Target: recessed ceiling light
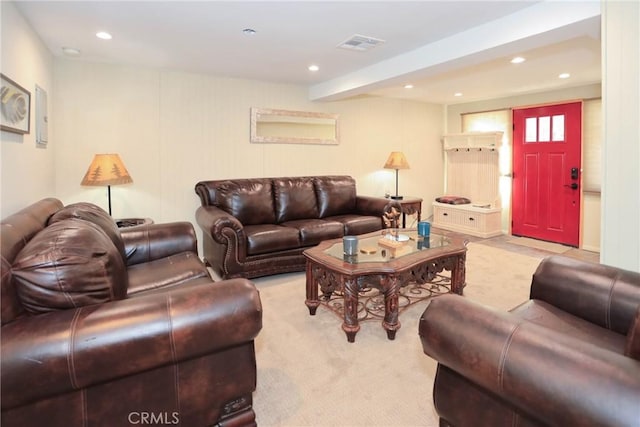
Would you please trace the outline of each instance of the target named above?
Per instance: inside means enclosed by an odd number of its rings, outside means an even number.
[[[560,73],[558,77],[562,79],[565,79],[570,77],[570,74],[568,73]]]
[[[253,29],[249,28],[246,28],[241,31],[246,35],[255,35],[256,33],[257,32]]]
[[[102,31],[97,33],[96,32],[96,37],[97,37],[104,40],[108,40],[112,39],[112,35],[106,32]]]
[[[455,95],[453,96],[457,97],[461,97],[463,94],[461,92],[457,92],[453,94]]]
[[[319,66],[315,65],[310,65],[308,68],[308,70],[314,72],[319,70]]]
[[[411,84],[407,84],[403,87],[406,89],[412,89],[414,86]]]
[[[78,49],[70,47],[62,47],[62,51],[65,55],[70,56],[80,56],[81,52]]]
[[[510,62],[514,64],[518,64],[524,62],[525,62],[526,59],[524,57],[516,56],[518,57],[514,57]]]

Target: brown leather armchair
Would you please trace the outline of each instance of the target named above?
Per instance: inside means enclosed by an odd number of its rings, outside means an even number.
[[[432,395],[441,426],[637,426],[640,422],[640,273],[628,271],[560,256],[551,256],[542,261],[533,277],[529,300],[508,312],[500,312],[456,295],[445,295],[432,300],[419,321],[419,330],[424,352],[439,361]]]
[[[6,427],[51,426],[121,426],[139,424],[164,424],[189,426],[234,425],[256,425],[251,398],[256,385],[256,366],[253,340],[261,328],[262,311],[258,292],[250,280],[236,279],[214,283],[196,252],[195,232],[189,222],[149,225],[119,230],[106,212],[90,204],[77,204],[64,207],[59,200],[51,198],[36,203],[2,221],[1,340],[1,424]]]

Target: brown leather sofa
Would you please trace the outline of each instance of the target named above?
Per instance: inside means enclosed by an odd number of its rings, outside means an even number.
[[[195,231],[189,222],[147,225],[120,230],[105,211],[91,204],[81,203],[64,207],[58,199],[48,198],[35,203],[1,221],[2,265],[1,292],[1,426],[6,427],[50,426],[63,427],[126,426],[139,424],[197,426],[228,425],[256,425],[251,397],[256,385],[255,337],[261,329],[262,315],[259,293],[249,280],[237,279],[214,283],[197,253]]]
[[[533,277],[529,300],[508,312],[500,312],[456,295],[445,295],[432,300],[419,321],[419,330],[424,352],[439,362],[433,392],[434,404],[443,426],[640,426],[640,273],[555,255],[542,260]]]
[[[196,184],[195,191],[202,203],[196,212],[196,219],[203,232],[204,259],[219,276],[224,278],[241,277],[249,278],[296,271],[303,271],[305,267],[304,249],[316,245],[322,241],[381,230],[384,226],[382,216],[390,200],[356,195],[356,182],[351,176],[317,176],[200,181]]]

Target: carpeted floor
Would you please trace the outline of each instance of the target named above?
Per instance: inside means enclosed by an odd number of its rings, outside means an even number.
[[[348,343],[341,327],[341,320],[332,312],[321,306],[315,316],[310,316],[305,305],[305,279],[304,272],[253,279],[260,291],[264,310],[263,328],[256,340],[257,376],[257,389],[254,395],[254,406],[259,426],[438,426],[431,395],[436,363],[423,353],[418,333],[418,320],[428,302],[423,301],[400,313],[401,328],[393,341],[389,341],[378,320],[363,322],[354,343]],[[497,308],[506,310],[528,299],[530,279],[541,258],[508,251],[475,242],[468,245],[465,297]]]
[[[567,246],[557,243],[549,242],[530,238],[514,236],[509,236],[508,242],[510,243],[524,246],[543,250],[555,253],[561,254],[571,250],[571,246]]]

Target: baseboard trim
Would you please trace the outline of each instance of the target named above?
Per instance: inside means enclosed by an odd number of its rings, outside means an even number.
[[[600,253],[600,248],[596,246],[585,245],[580,248],[581,249],[592,252]]]

